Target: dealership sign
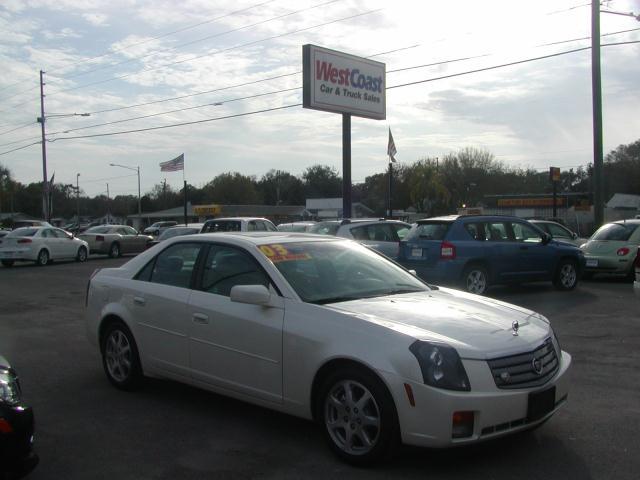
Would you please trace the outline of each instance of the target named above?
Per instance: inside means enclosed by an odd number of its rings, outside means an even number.
[[[381,120],[386,118],[386,71],[385,64],[367,59],[312,45],[303,45],[303,104],[304,108],[340,113]]]

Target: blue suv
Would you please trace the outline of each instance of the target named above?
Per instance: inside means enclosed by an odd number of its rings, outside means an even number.
[[[471,293],[484,294],[490,285],[543,281],[552,281],[559,290],[571,290],[575,288],[584,265],[584,256],[580,249],[572,245],[551,239],[550,235],[525,220],[516,217],[483,215],[463,216],[456,215],[419,220],[412,228],[401,243],[398,262],[407,268],[415,270],[419,277],[434,283],[458,284]]]

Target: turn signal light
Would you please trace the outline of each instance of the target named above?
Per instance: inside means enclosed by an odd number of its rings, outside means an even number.
[[[455,259],[456,257],[456,250],[455,246],[451,243],[445,241],[441,243],[441,247],[440,258],[443,259]]]
[[[626,256],[630,251],[630,249],[626,247],[622,247],[617,250],[617,255],[620,256]]]
[[[452,438],[464,438],[472,436],[474,427],[474,411],[457,411],[453,413],[452,420]]]
[[[30,238],[22,238],[17,241],[18,244],[21,244],[32,243],[32,239]]]
[[[13,432],[13,428],[10,423],[4,419],[0,417],[0,432],[6,434],[12,433]]]

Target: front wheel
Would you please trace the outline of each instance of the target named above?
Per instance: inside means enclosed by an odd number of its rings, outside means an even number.
[[[478,265],[474,265],[466,268],[463,274],[462,281],[463,287],[467,292],[482,295],[486,292],[489,285],[488,274],[487,270],[483,267]]]
[[[87,249],[84,247],[80,247],[77,254],[76,259],[79,262],[84,262],[86,261],[88,256],[87,253]]]
[[[323,383],[318,404],[318,418],[322,423],[325,436],[333,451],[347,462],[358,465],[365,465],[374,463],[391,454],[399,439],[397,415],[392,397],[382,382],[372,373],[356,368],[349,368],[332,373]]]
[[[101,341],[101,347],[103,362],[103,367],[109,381],[116,387],[122,390],[132,390],[139,386],[142,378],[142,371],[137,348],[134,338],[128,328],[120,322],[110,324]]]
[[[560,290],[565,290],[565,291],[574,289],[577,285],[578,281],[578,274],[575,261],[566,259],[561,261],[557,268],[557,270],[553,282],[555,287]]]
[[[44,266],[48,264],[49,262],[49,255],[48,251],[43,249],[39,252],[37,257],[36,264],[39,266]]]

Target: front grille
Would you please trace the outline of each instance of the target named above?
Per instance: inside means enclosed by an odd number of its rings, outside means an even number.
[[[556,352],[550,337],[542,345],[530,352],[488,360],[488,364],[490,368],[497,387],[503,389],[510,389],[525,388],[543,385],[553,377],[558,370],[559,364]],[[539,367],[537,373],[535,367]]]

